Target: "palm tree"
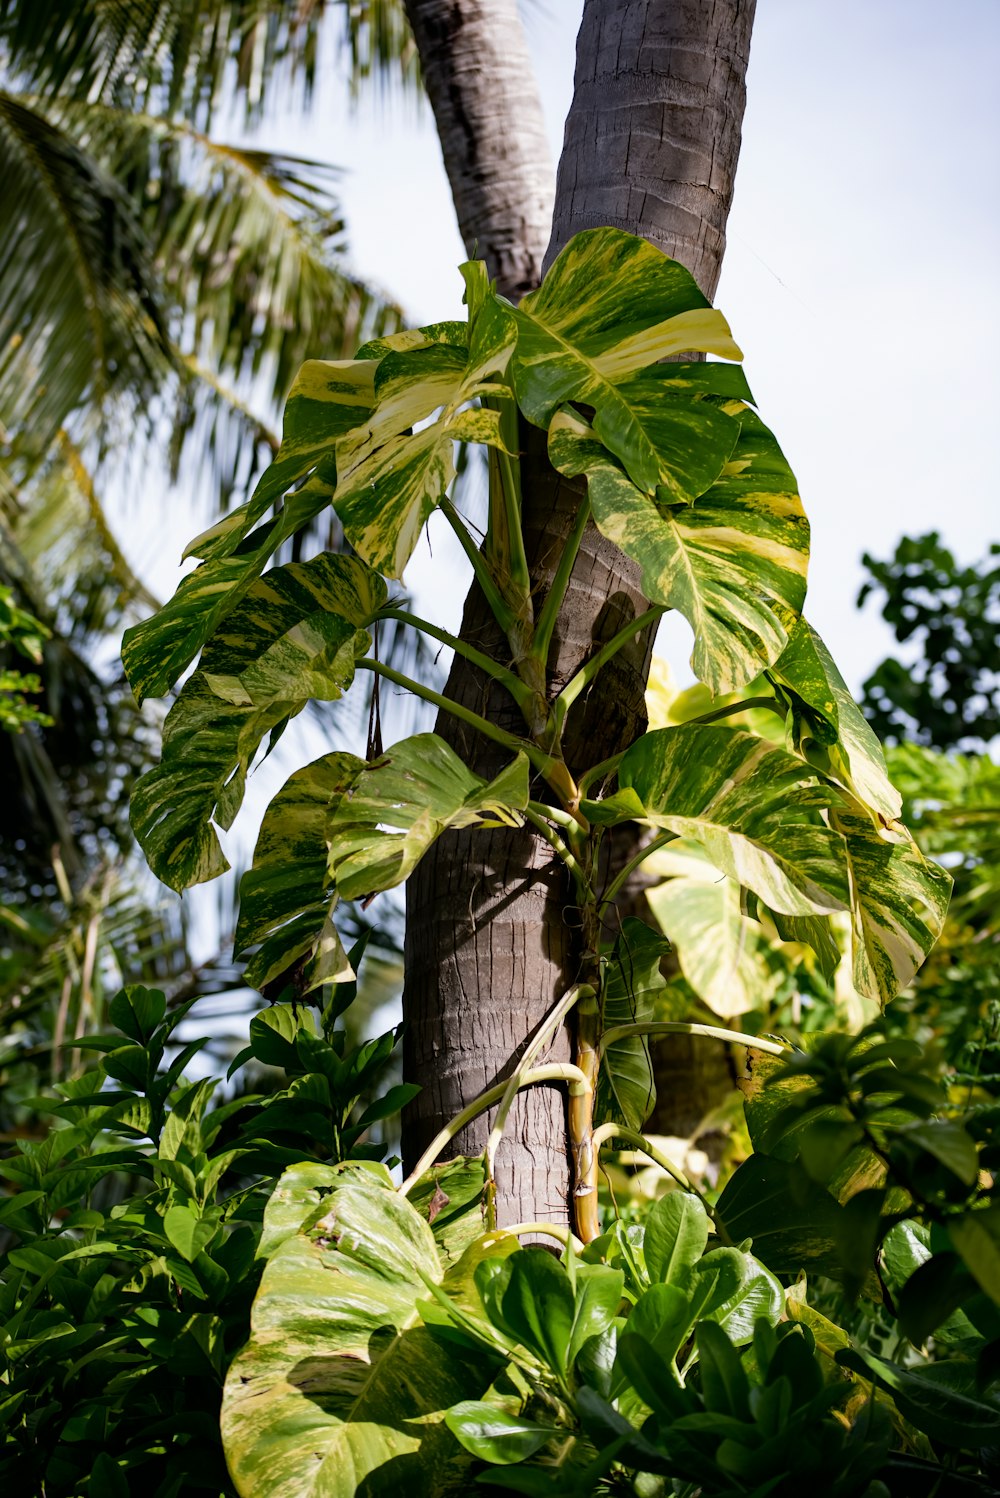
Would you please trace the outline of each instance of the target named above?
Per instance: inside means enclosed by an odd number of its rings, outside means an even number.
[[[51,632],[40,667],[50,728],[0,739],[0,772],[9,791],[0,815],[3,885],[54,886],[48,848],[57,841],[70,878],[83,877],[98,843],[128,847],[126,790],[151,738],[117,669],[98,668],[103,641],[154,602],[135,577],[107,519],[101,495],[111,484],[149,487],[150,470],[176,477],[182,457],[211,478],[223,509],[277,447],[272,416],[304,358],[349,356],[360,341],[398,326],[399,309],[348,271],[333,167],[221,141],[213,131],[221,103],[261,118],[267,99],[292,92],[309,98],[322,33],[333,28],[348,59],[348,86],[417,84],[415,52],[399,0],[100,0],[0,0],[0,580]]]
[[[407,0],[464,240],[478,245],[501,292],[518,298],[576,231],[611,224],[642,236],[687,265],[709,298],[718,283],[739,150],[754,0],[721,0],[691,6],[674,0],[585,0],[577,45],[575,94],[567,121],[550,225],[546,207],[547,155],[515,0]],[[411,1105],[407,1142],[415,1158],[428,1139],[501,1072],[510,1054],[576,979],[579,947],[564,918],[546,846],[529,830],[500,830],[474,837],[460,833],[441,838],[407,883],[405,1076],[423,1089]],[[497,1205],[499,1221],[565,1220],[569,1181],[562,1102],[541,1088],[521,1097],[505,1132],[506,1158],[498,1161]],[[644,610],[637,568],[590,524],[582,540],[549,658],[550,679],[565,681],[599,641]],[[521,431],[522,502],[532,598],[544,599],[553,581],[553,564],[580,511],[581,490],[552,471],[531,428]],[[590,762],[619,752],[643,729],[643,692],[652,644],[648,634],[570,724],[567,763]],[[446,694],[503,722],[504,696],[457,655]],[[498,642],[489,610],[475,585],[467,598],[461,635],[488,649]],[[475,736],[444,714],[436,728],[480,774],[494,773]],[[490,1123],[483,1117],[458,1136],[455,1149],[471,1156],[483,1148]]]

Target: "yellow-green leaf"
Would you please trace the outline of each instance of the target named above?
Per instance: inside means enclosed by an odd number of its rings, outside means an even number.
[[[871,809],[885,824],[897,821],[901,811],[901,797],[889,779],[881,744],[854,700],[821,637],[803,618],[793,627],[786,649],[766,675],[791,704],[790,736],[796,750],[841,783],[859,801]]]
[[[469,1459],[444,1425],[443,1412],[463,1398],[485,1392],[497,1371],[497,1362],[438,1337],[420,1323],[418,1302],[427,1296],[427,1281],[440,1285],[444,1275],[431,1228],[381,1175],[350,1163],[326,1168],[305,1167],[299,1206],[294,1188],[300,1166],[286,1172],[280,1192],[281,1227],[269,1233],[272,1206],[266,1208],[264,1230],[271,1250],[252,1313],[250,1339],[230,1369],[224,1390],[221,1426],[227,1463],[240,1498],[337,1498],[412,1493],[434,1498],[466,1492]]]
[[[356,558],[323,555],[310,562],[274,569],[248,589],[245,598],[205,647],[200,668],[185,684],[164,725],[161,763],[139,780],[132,797],[132,826],[154,872],[175,890],[212,878],[228,867],[211,822],[228,829],[241,805],[247,772],[265,734],[274,734],[311,699],[336,700],[353,680],[355,659],[369,643],[362,627],[385,601],[385,585]]]
[[[613,228],[596,228],[575,235],[552,264],[540,288],[526,296],[516,309],[517,349],[513,371],[519,406],[531,422],[546,428],[558,408],[570,400],[608,409],[621,401],[615,386],[636,371],[683,352],[701,351],[736,360],[743,358],[721,313],[712,309],[688,270],[644,240]]]
[[[846,909],[851,901],[844,841],[821,820],[820,812],[837,794],[822,784],[807,764],[751,734],[707,725],[690,724],[645,734],[625,753],[619,772],[619,784],[637,795],[648,822],[699,843],[712,863],[742,886],[753,891],[772,908],[791,916]]]
[[[393,887],[407,877],[427,849],[444,830],[475,826],[517,825],[528,800],[528,761],[520,754],[489,784],[469,770],[447,744],[435,734],[420,734],[392,746],[382,760],[365,768],[349,793],[337,803],[327,827],[330,871],[340,895],[349,900]]]
[[[751,410],[733,403],[726,410],[739,415],[740,434],[732,455],[711,487],[692,504],[676,504],[662,488],[654,498],[640,490],[581,418],[566,410],[557,414],[550,427],[549,452],[555,468],[569,476],[585,474],[595,522],[602,532],[640,565],[645,596],[683,612],[695,635],[692,668],[716,695],[739,689],[776,660],[783,651],[805,595],[809,529],[790,469],[770,432]]]
[[[908,985],[942,931],[953,880],[942,868],[926,859],[909,837],[897,836],[891,839],[878,833],[861,807],[831,812],[831,825],[843,835],[850,873],[852,898],[853,980],[857,992],[884,1005]]]
[[[331,810],[353,786],[366,767],[364,759],[337,750],[296,771],[273,799],[262,822],[251,866],[240,884],[240,913],[234,943],[236,955],[257,944],[260,950],[247,963],[246,981],[259,989],[295,962],[301,962],[301,992],[307,992],[325,982],[350,981],[354,975],[332,920],[338,897],[328,874],[327,825]]]

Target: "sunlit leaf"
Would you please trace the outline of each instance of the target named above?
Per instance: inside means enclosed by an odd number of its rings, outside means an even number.
[[[793,915],[845,909],[851,900],[842,840],[819,820],[818,809],[829,804],[831,792],[822,787],[804,762],[745,732],[694,724],[647,733],[627,751],[619,771],[619,784],[636,792],[649,822],[700,844],[713,864],[741,885],[756,892],[770,907]]]
[[[444,741],[434,734],[420,734],[390,747],[383,759],[365,768],[349,793],[337,805],[328,822],[329,867],[338,892],[350,900],[393,887],[406,877],[442,831],[478,825],[518,825],[518,813],[528,802],[528,763],[521,754],[489,784],[469,770]]]
[[[228,829],[240,807],[249,767],[265,734],[277,730],[312,699],[335,701],[353,679],[355,658],[366,649],[367,637],[359,626],[369,618],[370,575],[358,559],[324,555],[306,563],[274,569],[255,584],[204,649],[200,669],[186,683],[165,721],[161,764],[141,778],[132,797],[132,824],[154,872],[178,890],[215,876],[227,867],[212,821]]]
[[[459,1489],[468,1459],[445,1426],[442,1412],[465,1397],[486,1392],[497,1364],[435,1335],[421,1324],[416,1304],[427,1295],[427,1282],[441,1283],[442,1269],[431,1229],[413,1207],[393,1190],[387,1176],[351,1164],[326,1168],[319,1209],[307,1206],[302,1226],[270,1236],[270,1254],[253,1310],[250,1340],[229,1371],[223,1398],[222,1433],[229,1468],[241,1498],[350,1498],[360,1490],[427,1493],[430,1497]],[[320,1184],[319,1168],[311,1167],[312,1186]],[[265,1237],[272,1209],[265,1214]]]
[[[670,492],[661,488],[652,496],[639,489],[582,418],[564,409],[555,415],[550,428],[549,453],[555,468],[568,476],[585,475],[595,522],[603,533],[641,566],[643,594],[684,614],[694,633],[693,670],[718,695],[745,685],[781,655],[805,596],[809,530],[792,473],[769,430],[749,408],[733,403],[725,408],[739,417],[740,433],[735,448],[716,481],[692,504],[676,504]]]

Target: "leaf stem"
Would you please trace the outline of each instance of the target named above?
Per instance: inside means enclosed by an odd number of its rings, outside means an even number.
[[[511,1096],[518,1088],[548,1082],[569,1080],[571,1086],[582,1086],[582,1075],[571,1075],[579,1070],[564,1062],[555,1062],[525,1071],[520,1071],[509,1081],[502,1082],[487,1090],[474,1099],[441,1129],[424,1152],[411,1173],[398,1188],[398,1195],[407,1196],[419,1179],[433,1164],[440,1153],[468,1123],[495,1103],[501,1102],[514,1082]]]
[[[563,548],[549,589],[539,614],[532,641],[531,653],[539,662],[544,672],[546,667],[553,633],[591,513],[590,499],[585,498],[581,503],[572,529]]]
[[[526,819],[549,844],[572,875],[580,892],[585,898],[593,900],[594,896],[583,868],[564,840],[548,822],[549,808],[541,808],[538,803],[529,803],[523,814]]]
[[[530,1233],[548,1236],[559,1242],[565,1247],[570,1243],[577,1254],[582,1253],[585,1246],[567,1227],[549,1222],[527,1222],[505,1227],[497,1231],[518,1236],[524,1236]]]
[[[710,1038],[741,1045],[780,1057],[794,1053],[795,1048],[790,1045],[722,1027],[677,1021],[673,1022],[641,1022],[614,1027],[604,1032],[600,1044],[601,1052],[616,1041],[632,1036],[647,1034],[688,1034]]]
[[[784,719],[786,712],[776,697],[760,697],[746,699],[719,708],[674,726],[687,726],[691,724],[708,724],[753,709],[771,711]]]
[[[380,611],[379,619],[395,620],[412,626],[419,631],[434,638],[468,660],[485,674],[502,684],[526,716],[530,709],[534,694],[514,673],[460,638],[402,608],[391,607]]]
[[[355,661],[356,668],[370,670],[422,698],[474,728],[490,739],[515,753],[523,753],[540,773],[545,774],[552,758],[530,741],[510,733],[458,703],[409,678],[380,661],[365,657]]]
[[[641,631],[661,617],[667,606],[657,604],[635,617],[613,635],[590,660],[586,662],[561,691],[553,706],[552,713],[558,730],[572,704],[612,658]]]
[[[642,847],[638,851],[613,880],[607,888],[602,903],[610,904],[638,867],[652,854],[676,838],[677,834],[666,830],[661,832]]]
[[[587,770],[580,779],[579,784],[581,799],[585,797],[587,791],[592,784],[610,775],[617,770],[624,756],[625,751],[621,751]]]
[[[715,1211],[705,1196],[673,1162],[640,1134],[609,1121],[594,1130],[592,1138],[595,1155],[599,1154],[601,1148],[609,1139],[618,1139],[634,1150],[646,1155],[651,1161],[671,1177],[677,1184],[700,1200],[717,1228],[718,1222]]]
[[[473,568],[474,573],[493,615],[506,636],[517,624],[517,615],[504,600],[488,563],[475,543],[466,526],[451,500],[446,497],[439,503],[439,508],[451,526]]]
[[[524,1084],[521,1080],[541,1052],[550,1042],[577,1002],[584,997],[595,997],[595,990],[588,984],[575,985],[559,999],[539,1026],[533,1038],[528,1042],[517,1069],[504,1086],[497,1115],[486,1146],[487,1179],[492,1180],[494,1176],[494,1164],[509,1109],[518,1088]]]

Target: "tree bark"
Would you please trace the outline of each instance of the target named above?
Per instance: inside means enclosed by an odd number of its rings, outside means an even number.
[[[406,0],[406,10],[419,52],[424,84],[433,109],[460,230],[468,252],[485,260],[501,294],[515,301],[539,283],[542,257],[551,224],[553,189],[552,170],[542,111],[524,32],[517,11],[517,0]]]
[[[607,223],[648,238],[687,263],[708,295],[717,284],[740,138],[753,0],[586,0],[578,45],[575,95],[567,122],[548,260],[580,229]],[[510,1062],[558,997],[576,980],[579,957],[571,904],[547,845],[526,830],[452,834],[441,838],[408,882],[407,906],[404,1071],[423,1088],[404,1120],[404,1149],[410,1163],[442,1123],[510,1068]],[[563,1100],[552,1089],[524,1093],[510,1116],[497,1166],[497,1221],[567,1220],[569,1181]],[[645,608],[636,567],[590,526],[580,550],[548,662],[551,696],[609,635]],[[625,748],[645,727],[643,693],[652,641],[648,635],[619,656],[567,723],[566,759],[578,771]],[[541,433],[523,433],[522,482],[526,550],[537,608],[551,584],[555,564],[578,509],[582,490],[550,470]],[[507,725],[521,726],[509,698],[456,657],[446,694]],[[489,76],[472,85],[465,60],[431,95],[446,154],[473,107],[463,90],[489,88]],[[490,652],[502,651],[502,640],[475,584],[466,602],[462,636]],[[437,728],[482,775],[498,767],[496,753],[443,714]],[[508,9],[507,0],[494,10],[480,0],[409,0],[427,28],[435,11],[452,20],[468,6],[478,20]],[[455,1143],[460,1154],[482,1151],[489,1123],[480,1118]],[[488,125],[494,136],[519,129],[518,122],[493,110]],[[485,249],[488,237],[459,209],[462,233]],[[448,73],[447,58],[424,59],[425,31],[414,25],[423,64]],[[550,1055],[567,1056],[569,1039],[562,1035]],[[482,141],[469,157],[489,150]]]

